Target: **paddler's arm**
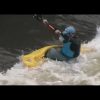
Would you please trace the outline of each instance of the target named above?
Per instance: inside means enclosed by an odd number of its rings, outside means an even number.
[[[64,42],[64,40],[65,40],[63,35],[61,31],[57,29],[56,29],[48,23],[47,19],[43,19],[43,23],[52,29],[52,30],[58,37],[60,42]]]
[[[61,42],[64,42],[65,40],[63,35],[61,31],[59,30],[55,30],[55,35],[56,33],[59,37],[59,41]]]

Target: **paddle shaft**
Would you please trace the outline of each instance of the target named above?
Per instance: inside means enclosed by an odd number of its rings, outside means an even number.
[[[35,18],[40,22],[41,22],[45,25],[47,25],[49,29],[51,29],[55,34],[55,31],[58,29],[55,28],[50,24],[48,22],[44,23],[43,20],[48,20],[46,19],[45,19],[41,16],[43,15],[34,15],[33,18]]]

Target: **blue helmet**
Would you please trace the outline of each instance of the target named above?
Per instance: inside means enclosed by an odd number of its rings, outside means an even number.
[[[67,26],[63,32],[63,35],[72,36],[74,36],[76,32],[75,28],[73,26],[69,26],[68,28]]]

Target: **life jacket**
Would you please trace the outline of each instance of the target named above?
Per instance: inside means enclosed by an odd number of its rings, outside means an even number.
[[[61,51],[62,55],[63,55],[67,58],[70,59],[68,58],[73,58],[74,56],[74,51],[72,51],[70,47],[71,47],[71,42],[66,42],[68,43],[64,43],[62,49],[61,47]]]
[[[61,50],[62,55],[63,55],[68,58],[73,58],[78,57],[80,53],[81,43],[80,39],[78,38],[76,37],[78,36],[74,36],[74,37],[69,39],[69,37],[62,35],[62,36],[64,39],[63,44],[64,44]]]

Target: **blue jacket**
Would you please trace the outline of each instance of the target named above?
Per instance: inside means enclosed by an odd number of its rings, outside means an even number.
[[[81,43],[80,39],[76,38],[72,38],[71,40],[65,39],[64,39],[63,43],[63,47],[61,49],[61,54],[65,56],[65,57],[69,59],[74,58],[79,56],[80,52]],[[67,42],[67,40],[68,40],[68,41]]]
[[[62,49],[61,50],[61,54],[68,58],[69,59],[74,57],[74,51],[71,50],[71,42],[66,42],[68,43],[64,43]]]

